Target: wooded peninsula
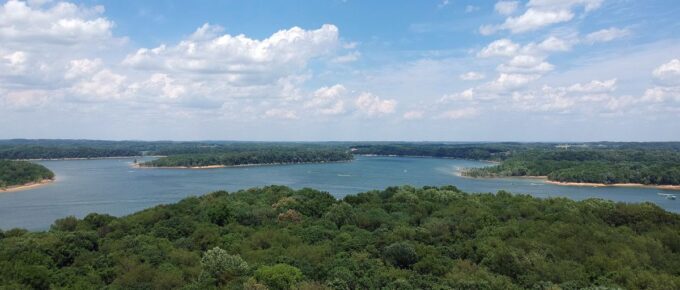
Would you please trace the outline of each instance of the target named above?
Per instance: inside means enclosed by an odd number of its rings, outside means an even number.
[[[251,165],[284,164],[316,163],[331,162],[349,161],[353,159],[353,155],[346,150],[340,150],[302,149],[293,148],[289,149],[274,149],[251,151],[247,151],[216,153],[180,154],[164,157],[139,164],[142,167],[169,167],[192,168],[209,168],[212,166],[240,166]]]
[[[25,161],[0,160],[0,191],[14,187],[34,183],[39,183],[48,180],[54,179],[54,173],[45,167],[41,165]]]

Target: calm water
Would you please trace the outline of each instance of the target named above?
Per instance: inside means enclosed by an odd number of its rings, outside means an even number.
[[[71,161],[39,161],[57,174],[57,182],[35,189],[16,192],[0,193],[0,229],[19,227],[34,230],[46,229],[56,219],[70,215],[74,215],[81,218],[91,212],[106,213],[119,216],[135,212],[155,205],[175,202],[187,196],[198,195],[222,189],[230,191],[273,184],[284,185],[294,188],[309,187],[330,192],[337,197],[374,189],[382,189],[388,186],[410,184],[415,186],[452,184],[467,192],[495,192],[502,189],[517,193],[527,193],[540,197],[562,196],[578,200],[593,197],[629,202],[651,201],[670,211],[680,212],[680,201],[670,201],[656,194],[662,190],[642,188],[610,188],[568,187],[545,184],[541,180],[521,179],[472,179],[459,177],[454,174],[457,168],[487,166],[487,163],[464,160],[425,158],[377,157],[358,157],[355,161],[347,163],[315,164],[250,167],[202,170],[170,169],[137,169],[129,167],[133,159],[114,159]]]

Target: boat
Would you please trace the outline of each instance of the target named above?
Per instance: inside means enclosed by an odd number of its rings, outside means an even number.
[[[673,194],[661,193],[657,193],[658,195],[663,196],[668,199],[671,200],[676,200],[677,196]]]

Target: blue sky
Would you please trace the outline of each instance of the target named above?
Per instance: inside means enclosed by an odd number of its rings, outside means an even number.
[[[197,1],[68,1],[4,1],[0,10],[0,138],[50,138],[214,140],[378,140],[513,141],[680,140],[680,4],[676,1],[580,0],[480,1]]]

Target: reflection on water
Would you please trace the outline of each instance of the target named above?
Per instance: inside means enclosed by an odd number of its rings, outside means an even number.
[[[515,193],[527,193],[540,197],[562,196],[578,200],[594,197],[627,202],[653,202],[670,211],[680,212],[680,201],[670,200],[657,193],[678,193],[648,188],[588,187],[569,187],[546,184],[536,179],[475,179],[460,177],[455,174],[460,168],[485,166],[489,163],[466,160],[427,158],[375,157],[358,157],[355,161],[348,163],[309,164],[229,168],[198,170],[174,169],[134,169],[130,167],[131,159],[78,160],[68,161],[40,161],[57,174],[57,182],[33,190],[5,193],[0,193],[0,228],[22,227],[34,230],[47,228],[55,219],[70,215],[82,217],[91,212],[105,213],[120,216],[159,204],[175,202],[187,196],[203,194],[217,190],[233,190],[275,184],[298,188],[308,187],[326,191],[339,198],[346,195],[389,186],[410,184],[415,186],[452,184],[467,192],[493,192],[505,190]]]

